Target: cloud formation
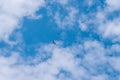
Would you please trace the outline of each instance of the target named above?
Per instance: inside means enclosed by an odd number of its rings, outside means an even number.
[[[66,0],[50,0],[52,1],[44,0],[10,0],[12,1],[6,0],[0,0],[0,41],[4,41],[9,44],[9,38],[10,36],[15,30],[20,28],[23,29],[22,22],[25,17],[31,17],[36,18],[36,12],[41,9],[43,5],[45,10],[47,14],[43,14],[49,16],[51,23],[55,24],[57,24],[50,27],[56,26],[58,30],[60,30],[63,32],[59,34],[65,33],[62,35],[66,37],[63,35],[68,33],[64,31],[68,31],[72,32],[72,29],[75,30],[76,35],[74,36],[78,38],[71,43],[71,45],[64,46],[64,38],[62,42],[62,40],[55,40],[56,44],[50,43],[34,44],[35,48],[32,54],[34,54],[32,56],[28,56],[29,53],[25,51],[26,46],[32,46],[30,45],[26,45],[24,42],[21,31],[19,35],[18,34],[14,33],[18,36],[22,36],[18,38],[21,40],[15,45],[0,46],[0,80],[56,80],[120,80],[120,64],[119,66],[120,58],[120,46],[119,42],[120,38],[120,31],[119,33],[120,27],[120,16],[116,15],[116,11],[119,15],[120,5],[119,7],[120,0],[104,0],[106,1],[101,0],[97,1],[93,0],[88,1],[88,0],[81,1],[77,0],[70,0],[72,1]],[[45,27],[43,25],[39,25],[37,26],[41,26]]]
[[[119,0],[106,0],[106,2],[108,6],[111,10],[119,10],[120,8],[120,4],[119,6],[120,2]]]
[[[0,40],[7,41],[5,42],[9,41],[9,37],[12,32],[16,29],[20,28],[22,20],[21,22],[21,20],[25,17],[34,16],[36,11],[39,10],[40,7],[44,5],[44,0],[30,0],[26,1],[22,0],[10,0],[12,1],[6,0],[0,0]]]
[[[98,80],[102,79],[103,80],[115,79],[119,80],[120,76],[119,75],[120,68],[119,64],[120,58],[118,57],[116,58],[113,54],[113,57],[111,57],[113,53],[112,52],[113,52],[120,48],[118,45],[115,45],[108,49],[103,46],[100,42],[94,41],[86,41],[82,44],[80,44],[71,46],[64,48],[60,47],[62,46],[46,45],[40,47],[42,48],[38,48],[37,55],[36,57],[27,59],[26,60],[21,57],[18,53],[14,52],[11,53],[13,54],[9,57],[0,56],[0,79],[9,80],[15,80],[15,79],[19,80],[23,79],[22,80],[30,79],[28,80],[36,80],[40,79],[45,80],[49,79],[50,80],[63,80],[61,79],[68,80],[77,80],[81,79]],[[112,54],[108,54],[108,52],[106,51],[110,51],[111,53]],[[117,48],[114,47],[116,46]],[[119,50],[118,51],[119,53]],[[44,55],[46,56],[43,56]],[[40,57],[41,56],[43,57]]]

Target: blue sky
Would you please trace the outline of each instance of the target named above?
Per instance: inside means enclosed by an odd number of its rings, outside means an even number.
[[[120,0],[10,0],[12,1],[6,0],[0,0],[0,80],[120,80],[120,34]]]

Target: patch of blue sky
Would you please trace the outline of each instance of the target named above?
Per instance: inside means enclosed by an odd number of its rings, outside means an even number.
[[[52,13],[52,18],[51,19],[55,18],[53,17],[56,13],[57,12],[61,13],[61,17],[64,18],[64,16],[68,14],[68,10],[67,12],[66,7],[68,6],[64,5],[66,6],[62,6],[62,5],[55,2],[50,3],[52,2],[51,1],[49,2],[48,0],[46,8],[43,10],[46,10],[47,14],[47,15],[51,15]]]
[[[61,5],[57,3],[48,3],[46,9],[45,7],[39,10],[36,14],[37,15],[41,15],[43,16],[39,19],[30,19],[29,17],[25,17],[23,21],[23,26],[20,30],[16,30],[10,37],[11,42],[12,41],[17,41],[19,36],[15,34],[19,31],[22,35],[21,43],[16,44],[18,45],[11,46],[3,42],[0,42],[0,48],[4,47],[8,48],[8,51],[14,51],[19,52],[23,59],[25,63],[29,62],[29,59],[33,59],[30,63],[27,63],[31,66],[34,65],[38,62],[39,66],[41,62],[49,63],[51,64],[46,66],[51,66],[51,65],[57,68],[56,65],[63,64],[59,61],[66,61],[63,66],[67,64],[69,65],[69,60],[73,60],[74,63],[78,62],[77,67],[75,67],[73,64],[69,66],[72,66],[74,69],[80,67],[84,68],[86,72],[90,72],[85,75],[80,77],[81,79],[73,79],[74,77],[74,72],[73,75],[71,70],[71,72],[64,69],[59,70],[58,74],[56,74],[57,80],[61,79],[68,80],[66,79],[75,80],[80,80],[83,78],[83,80],[89,80],[89,78],[87,77],[102,75],[106,75],[108,80],[118,80],[119,74],[120,76],[120,71],[116,70],[113,65],[112,67],[111,65],[111,61],[109,65],[109,58],[120,57],[120,51],[114,48],[113,51],[111,47],[116,44],[119,45],[119,43],[115,42],[108,38],[103,38],[99,33],[96,32],[98,23],[94,23],[96,11],[97,13],[99,9],[97,8],[103,9],[106,5],[104,0],[93,0],[93,1],[92,5],[88,4],[87,0],[72,0],[66,5]],[[79,10],[77,14],[77,20],[83,16],[80,14],[84,14],[86,16],[85,20],[83,20],[88,28],[86,31],[82,31],[78,26],[80,25],[76,22],[74,22],[72,26],[69,25],[65,25],[66,29],[62,29],[57,25],[55,21],[54,16],[57,11],[60,15],[60,19],[63,20],[69,14],[69,10],[66,9],[70,7],[72,7]],[[46,50],[40,48],[40,44],[53,44],[54,39],[56,41],[62,41],[63,45],[58,49],[57,47],[51,51],[46,52]],[[107,21],[116,19],[120,15],[119,11],[114,11],[116,12],[111,12],[106,16],[107,20]],[[75,52],[74,54],[74,50],[72,56],[74,56],[74,60],[71,56],[71,53],[70,55],[66,55],[67,49],[65,49],[66,51],[64,54],[63,48],[67,48],[71,49],[71,46],[75,47],[79,45],[82,47],[76,47]],[[5,52],[5,56],[9,56],[9,52]],[[89,23],[85,23],[90,20],[91,20],[92,18],[93,22]],[[88,42],[86,41],[92,41],[85,45],[84,42]],[[48,59],[50,59],[50,57],[52,62],[47,62]],[[31,62],[35,59],[39,60],[35,62]],[[54,65],[54,59],[56,64],[57,63],[57,59],[59,63]],[[106,53],[106,49],[111,49],[107,52]],[[62,59],[64,58],[63,55],[67,59]],[[49,50],[50,48],[51,47],[46,48]],[[72,28],[67,28],[70,26]],[[54,55],[52,58],[52,54]],[[60,55],[60,59],[58,59],[59,57]],[[96,43],[93,42],[96,41]]]
[[[113,41],[107,40],[102,41],[101,38],[101,37],[92,31],[93,30],[91,26],[96,26],[91,24],[86,26],[89,26],[89,28],[87,32],[83,32],[75,26],[78,26],[78,24],[73,25],[74,29],[62,30],[59,29],[56,24],[52,16],[49,16],[50,13],[48,12],[46,8],[42,8],[36,13],[37,15],[42,14],[42,18],[34,20],[28,18],[24,18],[23,25],[21,26],[24,26],[21,31],[23,35],[23,40],[26,45],[24,48],[24,52],[22,53],[28,53],[25,55],[31,55],[33,56],[35,52],[35,47],[31,45],[35,45],[41,43],[52,43],[53,40],[59,40],[63,41],[64,46],[69,46],[77,42],[83,42],[85,40],[90,39],[94,40],[101,41],[105,44],[105,46],[114,44],[111,42]],[[70,2],[72,3],[68,5],[70,6],[74,6],[79,4],[79,8],[77,5],[77,9],[81,9],[80,10],[79,14],[83,13],[87,15],[88,15],[87,18],[92,19],[94,19],[94,16],[89,15],[89,13],[92,13],[96,11],[98,7],[104,7],[104,5],[105,5],[103,0],[97,1],[93,1],[93,4],[90,6],[86,5],[87,2],[85,1],[77,0],[78,1],[74,1],[76,2],[72,4],[73,1]],[[53,15],[58,11],[62,16],[61,18],[64,18],[68,13],[64,7],[56,3],[49,4],[48,2],[48,8],[52,9],[51,10],[51,13],[53,13]],[[110,14],[113,15],[108,17],[110,18],[114,18],[112,17],[118,16],[119,13],[118,12],[114,12]],[[15,40],[15,35],[13,35],[9,38],[12,40]],[[0,43],[1,48],[2,47],[6,45],[4,43]],[[63,32],[66,34],[63,36],[59,35]],[[79,40],[77,40],[77,38],[81,38]],[[81,41],[79,41],[81,39],[83,40]],[[15,49],[14,47],[13,49]]]
[[[73,26],[71,26],[75,28],[74,29],[62,30],[58,28],[53,18],[53,16],[48,15],[51,13],[54,15],[57,11],[62,15],[61,18],[62,20],[68,13],[68,11],[61,6],[56,3],[52,3],[52,6],[51,4],[47,5],[49,6],[47,7],[51,9],[51,12],[49,13],[46,8],[43,8],[41,9],[36,13],[37,15],[42,14],[42,18],[35,20],[30,19],[28,18],[24,18],[23,25],[24,26],[22,32],[24,41],[26,45],[24,52],[32,55],[34,52],[34,47],[30,49],[29,49],[30,47],[28,46],[35,45],[41,43],[52,43],[53,40],[59,40],[63,41],[63,46],[69,46],[77,42],[78,41],[78,43],[83,41],[81,41],[77,40],[77,38],[81,38],[83,40],[89,39],[100,40],[100,36],[92,32],[93,29],[90,30],[91,27],[89,27],[89,31],[87,32],[83,32],[79,29],[78,28],[77,26],[79,26],[77,23]],[[90,11],[89,14],[90,12],[91,14],[94,10],[94,13],[96,9],[97,11],[97,7],[95,7],[99,5],[102,6],[102,2],[96,2],[95,0],[94,5],[90,6],[92,7],[89,7],[89,9],[87,5],[85,9],[85,6],[85,5],[81,3],[79,4],[80,6],[80,12],[78,13],[83,13],[88,14],[88,13],[87,11],[86,13],[87,7]],[[93,16],[89,15],[88,18],[90,19],[94,18]],[[63,36],[60,35],[63,31],[65,35]],[[86,26],[95,26],[91,24],[89,25]],[[77,5],[79,2],[76,1]],[[91,9],[93,11],[91,13],[91,11]],[[109,44],[108,41],[107,43]],[[82,8],[83,6],[84,8]],[[84,1],[83,2],[84,4]],[[82,9],[84,10],[81,10]]]
[[[120,15],[120,11],[118,10],[116,11],[108,12],[110,13],[106,16],[107,20],[111,21],[119,17]]]
[[[55,26],[53,22],[52,24],[49,20],[49,18],[44,16],[42,19],[38,20],[29,20],[25,19],[23,27],[24,26],[25,26],[24,29],[23,34],[25,35],[23,35],[25,42],[27,45],[32,44],[36,44],[40,42],[44,42],[47,43],[52,41],[56,39],[58,39],[59,35],[58,36],[59,30],[58,30],[53,26]]]
[[[42,43],[42,42],[45,43],[50,43],[54,40],[63,40],[64,43],[65,41],[65,45],[69,44],[75,41],[76,33],[77,35],[76,30],[78,29],[71,30],[73,29],[67,30],[63,30],[58,28],[53,18],[52,17],[54,16],[49,16],[49,12],[48,14],[46,9],[43,9],[39,11],[38,14],[42,14],[43,17],[41,19],[33,20],[32,20],[25,18],[24,21],[23,25],[24,27],[22,32],[24,40],[27,45]],[[61,15],[62,13],[64,18],[66,14],[65,15],[64,10],[63,12],[61,8],[60,10],[57,10],[60,11]],[[61,35],[60,35],[63,31],[65,34],[64,38],[63,39]],[[57,11],[55,10],[54,9],[52,10],[54,14],[54,11]]]
[[[6,46],[7,44],[1,41],[0,44],[0,48],[2,48]]]
[[[71,78],[72,80],[72,75],[69,71],[62,69],[61,68],[59,72],[56,76],[58,80],[65,79],[66,79],[69,78],[67,79]]]
[[[91,0],[91,1],[88,1],[88,0],[77,0],[77,1],[75,1],[76,2],[75,5],[77,5],[77,7],[80,10],[80,13],[86,14],[86,15],[90,13],[94,13],[94,12],[98,11],[98,7],[99,9],[104,9],[105,6],[105,1],[104,0]],[[73,3],[74,4],[74,3]]]

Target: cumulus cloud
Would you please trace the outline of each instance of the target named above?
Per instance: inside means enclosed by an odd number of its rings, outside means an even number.
[[[119,22],[120,20],[118,19],[114,19],[116,20],[109,21],[105,24],[100,27],[100,29],[104,37],[113,37],[111,36],[115,37],[119,37],[120,34],[119,29],[120,31],[120,26]]]
[[[99,34],[97,35],[102,36],[102,38],[106,39],[110,39],[115,42],[119,42],[120,38],[119,33],[120,28],[119,30],[119,23],[120,17],[118,14],[117,16],[117,12],[119,15],[119,8],[120,10],[119,5],[119,0],[106,0],[104,4],[103,3],[104,7],[102,8],[98,7],[96,11],[91,13],[91,12],[81,15],[80,16],[78,22],[79,26],[78,26],[81,30],[82,31],[86,32],[87,31],[91,30],[93,34],[95,31],[95,34]],[[91,6],[93,5],[92,3]],[[108,5],[105,5],[106,4]]]
[[[92,35],[97,34],[100,38],[102,35],[103,41],[99,40],[95,38],[96,39],[88,40],[91,38],[87,37],[87,40],[82,37],[80,38],[81,42],[79,43],[72,43],[72,45],[66,47],[62,45],[62,41],[56,45],[50,44],[43,44],[36,48],[34,54],[35,54],[34,58],[33,56],[29,57],[25,55],[23,57],[22,52],[23,51],[24,53],[24,49],[22,47],[19,52],[19,50],[8,49],[8,47],[4,47],[3,49],[0,49],[0,79],[3,80],[57,80],[120,80],[120,64],[119,66],[120,58],[120,45],[117,43],[113,44],[109,44],[109,46],[108,46],[103,42],[106,38],[110,38],[110,41],[117,38],[118,39],[120,34],[119,29],[120,31],[119,17],[114,19],[109,20],[106,16],[108,16],[109,13],[119,9],[119,4],[118,6],[119,1],[117,0],[111,1],[113,0],[106,0],[106,4],[104,8],[97,8],[97,10],[90,12],[86,13],[82,13],[82,9],[84,6],[83,4],[82,8],[80,4],[80,8],[80,10],[78,7],[79,5],[73,6],[68,5],[68,0],[57,0],[59,1],[51,0],[52,4],[51,5],[53,5],[55,1],[61,5],[59,8],[64,8],[65,12],[65,14],[60,14],[62,13],[58,10],[54,12],[49,12],[55,14],[52,14],[52,18],[59,28],[70,30],[68,29],[72,27],[75,28],[72,26],[78,27],[83,31],[85,32],[90,30]],[[20,28],[22,24],[21,23],[23,18],[26,17],[31,17],[36,18],[35,13],[38,10],[45,4],[45,0],[26,0],[28,1],[22,0],[0,0],[0,40],[4,40],[5,41],[9,40],[9,36],[15,31],[13,30]],[[90,7],[94,4],[92,4],[93,0],[89,0],[91,1],[86,4],[88,4],[90,9]],[[81,36],[75,35],[79,38]],[[30,53],[26,53],[24,54],[28,54]],[[108,9],[109,7],[110,11]],[[48,9],[47,5],[46,6]],[[50,4],[49,7],[50,8]]]
[[[10,0],[12,1],[6,0],[0,0],[0,40],[8,41],[10,34],[16,29],[20,28],[21,24],[20,24],[23,17],[27,16],[31,16],[36,14],[35,13],[40,7],[44,5],[44,0],[30,0],[26,1],[22,0]]]
[[[45,80],[68,80],[77,80],[81,79],[94,80],[98,80],[102,79],[103,80],[107,80],[111,79],[111,77],[118,80],[120,66],[118,66],[120,59],[115,57],[111,57],[111,56],[106,54],[107,50],[100,42],[96,41],[86,41],[82,44],[79,44],[71,46],[64,48],[61,46],[57,46],[49,44],[45,45],[42,45],[41,48],[38,48],[37,56],[36,57],[31,59],[25,60],[16,52],[12,52],[12,55],[8,57],[2,56],[0,58],[0,79],[9,80],[25,80],[27,79],[32,80],[36,80],[40,79]],[[111,47],[111,49],[109,48],[110,50],[114,51],[116,48]],[[46,56],[44,56],[41,55],[45,55]],[[51,57],[48,56],[50,55]]]
[[[84,32],[91,30],[94,34],[95,31],[95,34],[99,34],[98,35],[103,37],[104,38],[111,38],[112,40],[112,37],[114,41],[118,41],[119,39],[119,15],[118,16],[114,16],[114,14],[117,14],[116,11],[118,11],[118,14],[119,14],[119,0],[112,0],[98,1],[98,2],[93,0],[87,1],[88,0],[83,1],[82,0],[80,4],[78,4],[75,2],[76,5],[70,5],[71,3],[66,0],[65,1],[69,5],[65,5],[61,4],[60,5],[59,8],[56,6],[57,9],[55,13],[54,10],[51,10],[52,16],[53,17],[55,22],[59,28],[64,29],[68,29],[72,27],[75,28],[75,27],[79,27],[81,31],[85,31]],[[84,13],[82,8],[86,8]],[[65,3],[64,2],[64,0],[61,0],[60,4],[61,2]],[[64,13],[59,10],[63,9]],[[58,2],[59,4],[59,1],[54,1],[54,2]],[[91,7],[95,6],[94,9]],[[79,5],[82,3],[83,3],[83,5]],[[109,19],[110,17],[114,19]],[[51,3],[53,4],[55,3]]]
[[[112,10],[120,10],[120,4],[119,6],[120,2],[119,0],[106,0],[106,2],[108,6],[109,9]]]

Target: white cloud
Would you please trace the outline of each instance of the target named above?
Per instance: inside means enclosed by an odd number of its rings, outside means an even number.
[[[120,40],[119,34],[120,34],[119,21],[120,21],[119,16],[118,17],[114,18],[114,15],[111,14],[114,13],[115,10],[119,10],[120,9],[119,3],[120,3],[120,1],[119,0],[106,0],[104,1],[105,3],[103,3],[100,1],[100,2],[98,2],[98,6],[96,5],[96,8],[94,12],[90,12],[89,8],[95,4],[97,4],[97,2],[93,0],[88,1],[88,0],[85,1],[85,4],[82,5],[76,4],[76,6],[70,6],[70,5],[66,5],[64,6],[61,3],[63,9],[64,9],[65,14],[61,12],[59,12],[59,8],[58,11],[57,10],[55,14],[52,15],[54,17],[55,20],[54,21],[55,21],[58,27],[62,28],[62,29],[67,29],[72,27],[73,28],[74,25],[75,27],[79,27],[82,31],[89,31],[89,29],[91,29],[91,31],[90,32],[96,33],[95,34],[99,35],[101,37],[102,36],[105,39],[105,38],[110,38],[111,40],[113,40],[113,41],[119,41]],[[87,9],[88,9],[88,13],[84,13],[84,12],[82,13],[82,7],[84,8],[84,5],[88,7]],[[112,19],[111,20],[108,19],[109,17],[110,16],[113,17],[113,20]],[[61,2],[64,2],[64,0],[61,0]],[[101,4],[99,4],[101,2]],[[102,6],[101,4],[103,4]],[[105,4],[107,4],[106,6]],[[59,0],[58,1],[59,2]]]
[[[116,70],[120,72],[120,66],[119,61],[120,63],[120,57],[116,58],[111,58],[111,63],[115,70]]]
[[[35,15],[35,13],[40,7],[44,5],[44,0],[26,0],[28,1],[22,0],[10,0],[12,1],[6,0],[0,0],[0,40],[8,41],[10,35],[13,31],[21,26],[21,22],[22,18],[26,16],[30,16]]]
[[[58,12],[57,11],[54,17],[55,21],[59,28],[60,28],[64,29],[73,27],[75,24],[78,12],[78,10],[76,8],[72,7],[68,6],[70,7],[65,7],[66,11],[67,11],[67,15],[62,14]]]
[[[82,22],[81,19],[78,21],[79,25],[79,26],[82,31],[86,31],[87,29],[87,24],[86,26],[87,23]]]
[[[108,4],[108,9],[113,10],[120,10],[120,6],[119,3],[120,5],[120,0],[106,0],[107,6]]]
[[[47,46],[46,45],[45,50],[47,49],[50,54],[51,52],[53,56],[50,60],[49,58],[46,62],[39,63],[33,66],[31,65],[24,65],[25,62],[23,60],[23,64],[19,64],[18,58],[19,60],[19,58],[15,56],[11,57],[0,57],[0,79],[9,80],[22,80],[20,79],[25,80],[27,79],[32,80],[36,80],[40,79],[45,80],[57,80],[56,77],[56,76],[59,72],[60,69],[66,70],[70,71],[70,72],[75,70],[76,69],[74,60],[72,54],[69,53],[67,49],[67,51],[61,48],[61,49],[56,47],[50,48],[53,46]],[[40,54],[42,54],[41,52]],[[65,76],[64,74],[63,76]]]
[[[106,50],[102,44],[100,42],[96,41],[86,41],[82,44],[80,44],[74,45],[70,47],[63,48],[60,46],[50,45],[45,45],[40,48],[38,48],[38,54],[39,56],[34,57],[36,58],[28,59],[24,60],[17,52],[11,52],[12,56],[7,57],[1,56],[0,59],[0,79],[9,80],[31,80],[36,80],[40,79],[45,80],[62,80],[60,79],[69,80],[74,80],[85,79],[98,80],[102,79],[103,80],[108,80],[111,78],[109,74],[106,73],[108,72],[113,75],[112,70],[115,70],[119,71],[119,67],[118,64],[120,60],[118,59],[120,58],[112,58],[108,56],[106,56]],[[45,56],[51,55],[51,57],[48,57],[47,60],[44,61],[44,59],[42,62],[43,56],[41,60],[41,57],[38,57],[44,54],[45,54]],[[112,69],[110,67],[111,73],[109,70],[107,66],[109,66],[109,65],[105,63],[110,63],[110,64],[112,67]],[[108,48],[113,51],[114,51],[113,48]]]
[[[96,76],[93,76],[91,80],[107,80],[107,76],[105,75],[100,75]]]
[[[61,43],[57,45],[53,45],[49,44],[40,46],[42,47],[37,49],[38,51],[36,56],[34,57],[29,58],[25,59],[21,56],[19,56],[23,53],[11,51],[10,49],[5,49],[4,47],[4,50],[0,49],[0,79],[1,80],[41,80],[71,80],[110,80],[112,76],[108,74],[115,74],[114,70],[115,70],[120,73],[120,66],[119,64],[120,60],[119,56],[112,56],[111,58],[111,54],[117,54],[113,52],[115,52],[119,53],[120,52],[120,48],[119,44],[110,46],[107,48],[104,47],[104,43],[97,41],[83,41],[83,43],[79,44],[74,44],[71,46],[66,47],[62,48]],[[28,16],[26,17],[33,16],[34,18],[35,13],[39,8],[41,6],[44,4],[44,0],[26,0],[28,1],[22,0],[10,0],[12,1],[6,0],[1,0],[0,5],[0,11],[1,9],[0,16],[0,40],[7,40],[12,32],[21,25],[20,22],[21,21],[23,17]],[[67,16],[65,16],[63,20],[60,13],[56,13],[55,18],[56,22],[60,28],[64,28],[67,29],[66,26],[70,27],[74,25],[76,21],[79,22],[80,27],[83,31],[87,30],[88,24],[90,23],[101,24],[97,26],[96,34],[98,33],[104,37],[119,36],[120,34],[119,29],[119,19],[118,19],[111,21],[106,21],[105,25],[104,22],[103,24],[105,18],[106,12],[102,11],[97,14],[93,14],[96,18],[92,20],[87,16],[83,17],[83,22],[84,22],[85,19],[85,23],[83,23],[82,24],[82,20],[77,21],[77,17],[76,14],[78,14],[79,10],[73,7],[65,7],[68,12]],[[68,0],[63,0],[63,2],[61,1],[57,1],[62,4],[66,4],[67,2],[66,1]],[[6,57],[2,55],[1,54],[7,54],[7,52],[12,55]],[[120,76],[120,74],[114,76],[114,78]],[[87,21],[88,18],[89,20]]]
[[[100,28],[98,28],[101,35],[105,38],[109,38],[115,41],[118,41],[120,37],[120,22],[119,24],[120,19],[118,18],[116,19],[115,19],[111,21],[106,21],[106,23],[102,23],[99,27]]]
[[[87,31],[88,29],[88,32],[90,28],[92,31],[89,31],[96,34],[97,34],[101,37],[102,35],[102,38],[106,39],[108,38],[115,42],[119,42],[120,38],[120,22],[119,24],[120,20],[120,16],[118,15],[115,16],[114,14],[118,14],[113,10],[115,10],[114,7],[110,7],[110,4],[114,4],[114,6],[119,6],[118,3],[119,5],[119,0],[107,0],[107,4],[109,5],[107,5],[103,8],[98,8],[97,11],[86,15],[86,14],[81,15],[78,21],[80,29],[83,31]],[[107,8],[109,7],[110,9]]]

